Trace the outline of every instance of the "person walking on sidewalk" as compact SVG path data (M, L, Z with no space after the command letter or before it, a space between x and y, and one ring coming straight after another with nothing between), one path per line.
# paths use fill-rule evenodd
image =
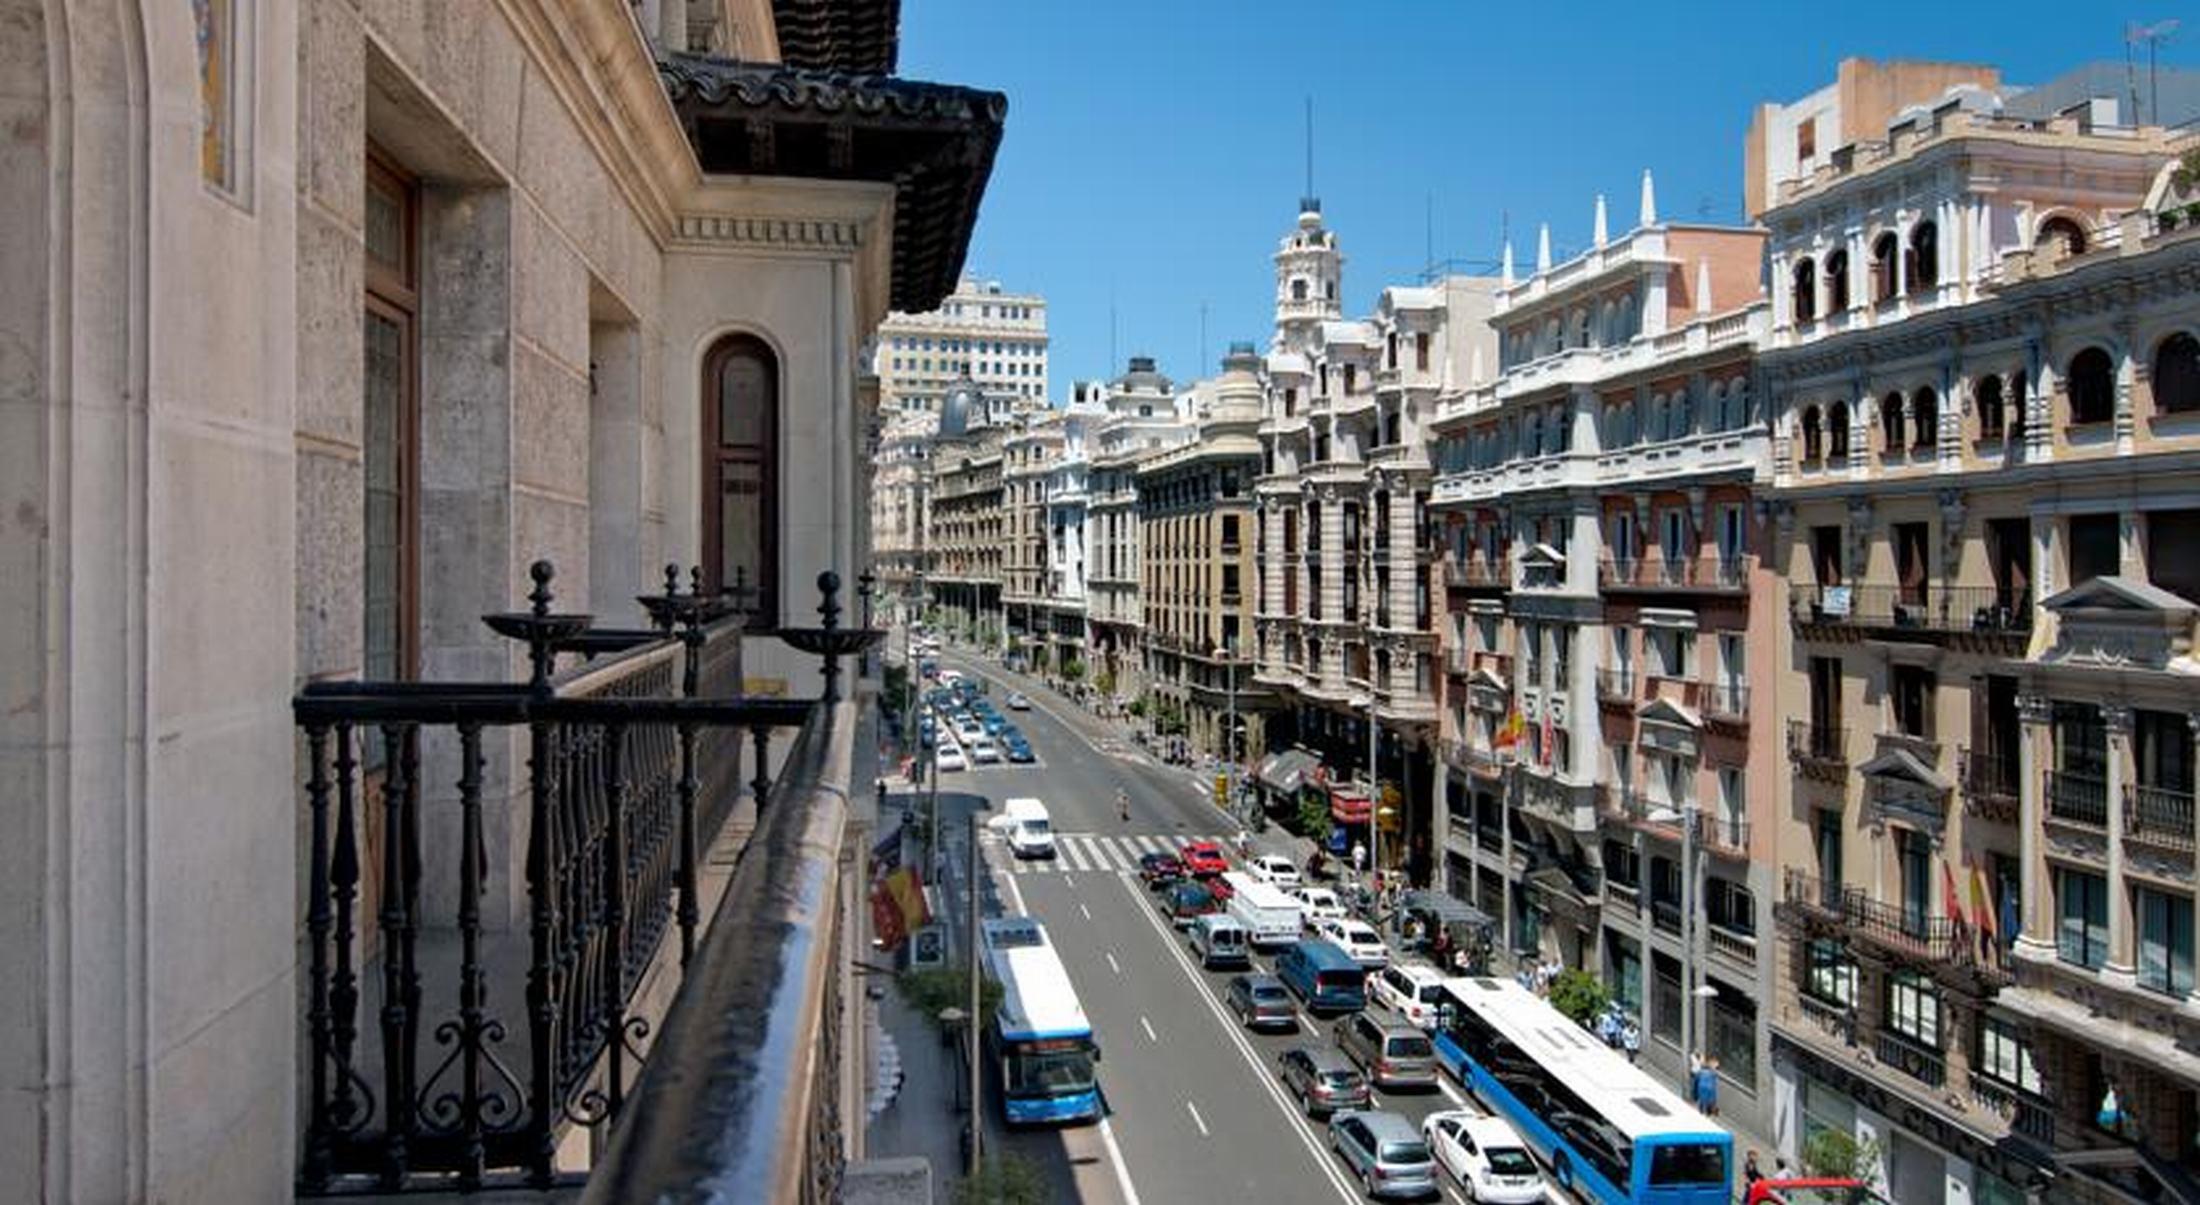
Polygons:
M1126 825L1130 819L1130 809L1128 791L1119 787L1116 798L1116 803L1120 821Z

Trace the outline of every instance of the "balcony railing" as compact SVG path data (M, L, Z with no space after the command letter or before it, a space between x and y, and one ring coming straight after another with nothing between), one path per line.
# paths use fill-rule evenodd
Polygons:
M2142 785L2126 786L2124 815L2125 837L2160 847L2188 851L2195 849L2195 803L2193 794L2165 788Z
M1492 562L1478 557L1446 559L1447 584L1457 587L1504 587L1509 585L1509 573L1505 564Z
M1689 558L1605 559L1598 565L1598 585L1603 589L1619 591L1649 591L1678 590L1727 592L1745 590L1756 558L1752 555Z
M1699 835L1706 846L1716 853L1738 856L1748 856L1750 840L1750 824L1747 818L1700 813L1699 818Z
M2054 1112L2052 1103L2044 1098L1974 1070L1969 1074L1972 1099L1983 1109L2004 1119L2012 1131L2047 1146L2052 1146L2054 1134Z
M1749 717L1750 689L1746 683L1727 681L1707 681L1702 685L1703 713L1708 717L1732 723L1746 723Z
M624 1125L659 998L645 983L680 982L689 966L785 964L786 926L758 930L746 904L728 921L739 883L724 896L715 924L702 925L697 860L723 826L738 788L742 735L754 744L754 795L800 823L805 755L836 709L809 701L740 698L739 621L719 598L668 592L645 599L656 629L591 629L587 617L551 612L550 565L535 564L531 611L484 617L497 633L527 642L532 672L526 683L313 683L292 702L305 753L307 941L304 1030L308 1041L300 1194L554 1185L556 1151L573 1126ZM689 1096L743 1095L739 1109L717 1100L717 1120L730 1131L743 1114L759 1115L754 1131L804 1134L810 1088L791 1098L749 1050L738 1066L758 1073L685 1082ZM483 916L491 868L522 862L490 852L508 811L525 834L523 923L506 932ZM824 574L826 627L780 632L792 644L827 652L826 703L838 700L839 657L860 651L875 634L836 628L838 579ZM714 1020L761 1015L723 1000L688 1004L681 992L658 1047L669 1045L682 1008ZM779 788L767 778L772 732L804 727ZM738 876L772 874L773 893L797 870L768 855L746 859ZM838 1148L838 1133L808 1133L801 1154ZM524 767L506 782L507 750L524 741ZM749 1175L787 1158L766 1142ZM812 998L808 1016L786 1021L816 1029L825 1013ZM561 656L606 659L560 675ZM731 951L748 936L771 945ZM676 1051L674 1067L705 1065Z
M1787 731L1787 745L1790 758L1809 770L1845 772L1848 762L1845 727L1802 719L1790 719Z
M1874 899L1864 889L1823 880L1791 867L1784 872L1782 906L1809 915L1821 923L1837 925L1849 935L1917 962L1960 967L1989 980L2006 981L2006 968L1999 964L1994 943L1977 941L1977 935L1949 918L1931 916L1924 911Z
M1791 618L1796 623L1855 627L1885 633L1961 633L2019 638L2031 631L2032 610L2029 592L1996 586L1951 586L1928 583L1913 584L1864 583L1849 585L1793 584L1790 593Z
M1714 923L1705 925L1705 933L1708 947L1712 952L1724 955L1742 964L1755 964L1757 941L1753 934Z
M1631 669L1599 669L1596 674L1597 693L1600 701L1615 703L1631 703L1634 699L1638 678Z
M1944 1088L1946 1081L1945 1058L1940 1051L1890 1029L1883 1029L1877 1034L1876 1054L1882 1064L1895 1069L1934 1089Z
M1651 909L1654 923L1658 929L1673 934L1678 934L1681 930L1681 907L1678 901L1664 898L1652 898Z
M2106 783L2101 778L2079 772L2051 771L2046 776L2047 815L2052 819L2081 827L2105 828L2107 823L2108 799Z
M2016 818L2019 801L2019 761L2012 750L1992 747L1976 750L1959 745L1958 754L1960 785L1967 811L1985 818L2012 821Z

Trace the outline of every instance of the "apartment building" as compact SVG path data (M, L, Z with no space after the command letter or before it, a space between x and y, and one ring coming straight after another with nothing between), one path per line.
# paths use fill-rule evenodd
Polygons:
M930 477L930 449L938 430L939 414L926 410L893 411L879 410L881 430L871 462L870 517L873 561L883 602L896 616L918 599L925 565Z
M1044 484L1047 565L1042 604L1044 628L1052 644L1051 664L1058 673L1082 683L1089 681L1087 607L1089 468L1088 444L1094 424L1106 415L1105 407L1096 400L1079 395L1061 412L1062 450L1047 472Z
M1262 452L1257 432L1261 411L1260 360L1249 343L1235 345L1223 363L1223 374L1202 392L1211 400L1193 418L1197 434L1189 441L1146 458L1135 468L1140 530L1144 669L1148 700L1191 749L1238 761L1261 758L1265 748L1261 715L1272 706L1274 696L1251 681L1256 516L1253 491Z
M949 389L965 377L986 391L1035 403L1048 397L1047 374L1049 347L1046 300L1038 294L1005 292L1000 283L964 276L937 309L919 314L893 313L881 324L873 343L871 368L880 383L881 407L887 411L940 410Z
M1437 469L1432 502L1445 551L1447 644L1442 786L1445 885L1501 920L1516 952L1600 973L1642 1025L1647 1062L1678 1078L1692 1050L1719 1057L1727 1113L1768 1130L1773 1104L1758 1006L1771 979L1769 831L1778 738L1751 708L1752 669L1771 664L1778 587L1760 561L1766 537L1754 499L1769 476L1769 448L1752 367L1769 315L1758 284L1763 236L1758 230L1661 221L1647 172L1633 229L1608 238L1605 201L1597 199L1588 250L1554 263L1547 226L1540 232L1534 272L1515 281L1509 247L1492 318L1501 351L1496 376L1451 396L1434 424Z
M1962 87L1935 104L1908 109L1784 183L1764 213L1775 316L1761 366L1774 433L1773 558L1790 588L1774 688L1791 772L1778 776L1779 966L1771 1020L1786 1153L1827 1129L1878 1140L1892 1199L2020 1202L2054 1178L2053 1200L2123 1200L2152 1196L2200 1166L2199 997L2194 997L2195 600L2200 600L2200 500L2191 487L2200 457L2200 242L2179 220L2191 198L2170 195L2171 158L2191 142L2120 121L2117 100L2096 96L2048 116L2021 116L1993 94Z
M1021 416L1010 397L986 392L967 379L947 388L938 413L938 430L931 444L926 561L929 597L950 625L983 646L1002 647L1007 636L1003 580L1008 565L1005 446L1018 432Z
M1087 384L1083 400L1104 406L1106 413L1089 430L1088 499L1086 509L1089 556L1086 569L1088 660L1092 680L1101 693L1125 705L1144 694L1144 610L1141 595L1143 552L1137 473L1143 460L1192 439L1197 429L1180 414L1175 389L1150 356L1132 356L1124 374L1112 382Z
M1065 451L1066 435L1062 414L1039 410L1006 436L1003 443L1003 568L1002 591L1009 654L1036 668L1050 664L1053 650L1049 607L1049 510L1046 493L1050 477Z

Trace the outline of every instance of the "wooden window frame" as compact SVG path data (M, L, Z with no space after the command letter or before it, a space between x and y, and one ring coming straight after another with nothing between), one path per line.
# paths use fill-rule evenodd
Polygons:
M420 404L421 356L419 279L420 257L420 181L370 142L365 163L364 188L393 196L399 202L401 263L394 268L380 262L361 245L365 287L362 299L362 320L373 314L399 326L402 340L402 394L398 437L399 465L397 678L406 681L419 675L421 588L420 557ZM363 424L361 436L362 467L367 436ZM362 376L362 420L364 425L364 372ZM361 506L366 505L362 480Z
M781 528L781 449L784 368L777 350L755 333L735 332L716 339L705 356L702 368L701 444L703 560L706 591L716 592L732 585L723 580L723 533L721 518L722 465L740 459L721 447L721 382L724 365L739 350L751 347L761 352L769 369L769 402L764 413L763 451L758 458L763 517L759 575L745 623L750 630L769 630L778 626Z

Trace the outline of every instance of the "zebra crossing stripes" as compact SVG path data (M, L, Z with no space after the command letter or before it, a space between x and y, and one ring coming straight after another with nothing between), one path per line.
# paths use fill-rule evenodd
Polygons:
M1197 840L1225 842L1225 836L1192 836L1073 834L1058 834L1056 838L1056 858L1049 860L1023 860L1009 856L1004 846L996 845L999 863L1012 873L1111 872L1128 874L1137 872L1140 857L1149 853L1176 853L1184 844Z

